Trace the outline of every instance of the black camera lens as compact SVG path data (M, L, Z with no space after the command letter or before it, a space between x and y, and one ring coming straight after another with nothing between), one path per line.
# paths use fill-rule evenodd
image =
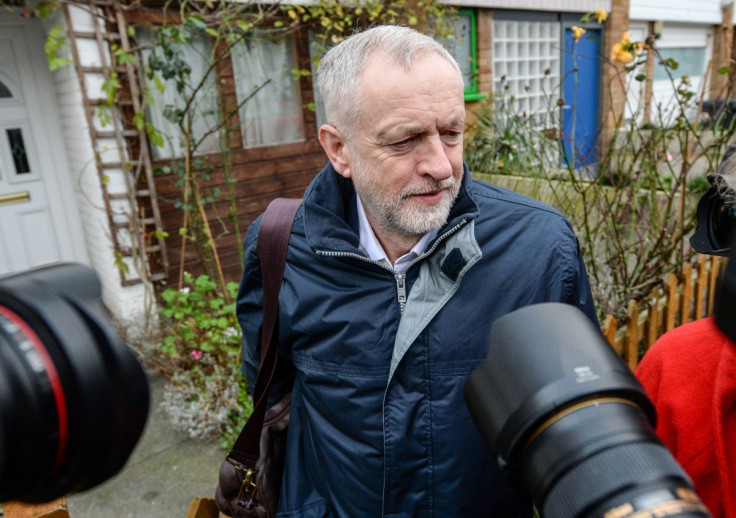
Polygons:
M34 503L46 502L63 495L88 489L110 478L123 467L143 431L148 412L149 392L145 373L132 352L115 331L102 306L100 283L93 271L83 265L63 263L0 278L0 501L16 500Z
M720 195L717 188L713 185L699 200L696 213L696 230L690 238L690 245L699 253L723 256L727 256L734 243L734 229L736 229L736 207L726 204L724 197Z
M654 516L701 517L710 516L694 491L689 479L653 431L655 411L642 386L598 330L579 309L566 304L546 303L522 308L499 319L493 324L487 358L469 377L464 391L468 407L487 444L496 455L502 468L529 492L542 516L546 518L573 518Z

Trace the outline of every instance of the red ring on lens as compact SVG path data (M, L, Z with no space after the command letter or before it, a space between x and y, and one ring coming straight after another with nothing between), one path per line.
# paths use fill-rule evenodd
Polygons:
M4 306L0 306L0 313L16 326L25 339L31 344L41 360L52 389L55 399L59 425L59 438L56 458L53 469L53 474L57 473L63 463L68 443L68 413L66 401L61 380L51 357L38 336L25 321L16 314Z

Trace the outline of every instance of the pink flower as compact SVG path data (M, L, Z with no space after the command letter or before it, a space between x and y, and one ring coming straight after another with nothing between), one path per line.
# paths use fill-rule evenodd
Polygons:
M673 158L672 154L668 152L666 154L666 158L667 162L671 162Z
M192 357L197 361L199 361L202 357L203 356L203 352L200 350L195 350L191 352Z

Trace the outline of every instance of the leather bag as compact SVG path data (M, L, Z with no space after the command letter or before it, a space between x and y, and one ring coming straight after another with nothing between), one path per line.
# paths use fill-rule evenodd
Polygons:
M291 401L291 393L286 394L277 404L267 410L269 388L278 364L278 333L274 332L278 313L278 297L283 278L289 238L293 221L302 199L278 198L270 203L263 216L258 236L257 253L261 267L263 286L263 316L260 365L253 395L254 409L219 469L219 484L215 493L215 501L218 508L223 514L236 518L273 518L276 514L285 460L286 443Z

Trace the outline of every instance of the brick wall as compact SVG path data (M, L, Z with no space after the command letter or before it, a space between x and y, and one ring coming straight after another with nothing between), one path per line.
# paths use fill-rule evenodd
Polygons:
M611 0L611 11L605 23L604 32L603 65L601 88L601 130L600 144L602 157L607 154L615 128L623 123L626 97L625 88L625 73L622 65L612 62L610 58L614 44L618 42L629 27L629 14L630 0Z
M722 7L722 23L715 27L714 36L712 62L710 73L710 85L708 97L712 99L715 98L724 98L728 96L729 74L719 74L717 70L732 64L731 59L732 55L734 23L733 25L734 7L732 2L727 5Z

